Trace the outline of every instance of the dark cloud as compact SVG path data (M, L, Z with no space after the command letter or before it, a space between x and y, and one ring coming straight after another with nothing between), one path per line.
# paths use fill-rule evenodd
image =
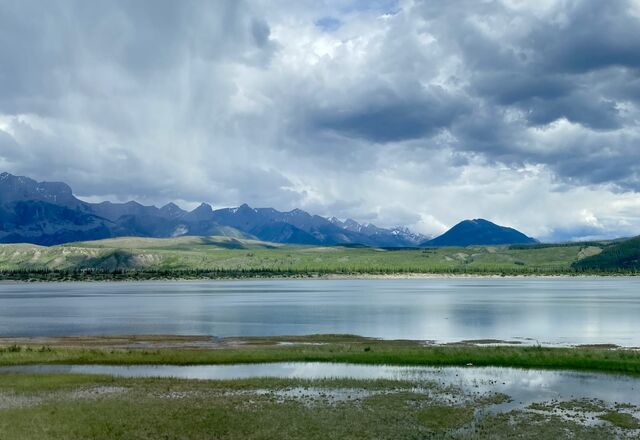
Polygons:
M43 2L28 0L19 3L7 2L0 5L0 56L2 60L0 98L0 110L11 113L40 112L57 112L55 100L76 91L98 98L106 94L127 92L144 87L160 75L176 71L183 63L240 61L250 64L264 64L276 48L269 41L270 29L265 21L248 13L244 1L222 0L207 2L188 0L177 2L167 0L130 2L117 0L112 2L97 1L92 3L76 0L57 2ZM100 75L111 75L101 82Z
M472 153L481 153L489 159L519 166L525 163L543 163L555 170L559 177L578 184L595 184L610 183L626 189L639 189L640 149L630 149L625 144L637 142L640 138L637 128L638 114L637 100L638 68L640 61L640 18L632 13L632 1L617 0L610 2L556 2L543 12L516 10L500 2L468 2L464 8L458 3L431 1L419 2L419 9L437 40L442 42L459 57L467 79L466 88L471 98L480 103L467 119L452 122L451 131L459 148ZM531 127L544 129L563 119L583 128L580 141L589 139L589 133L597 132L597 142L578 142L570 138L558 141L552 152L542 139L531 135ZM457 27L449 26L455 20Z
M632 2L625 0L612 0L604 2L576 1L567 2L560 12L564 15L553 22L541 22L530 35L532 45L535 49L537 61L545 66L548 70L575 73L582 73L613 66L632 67L640 67L640 20L631 14Z
M568 228L562 228L554 229L551 235L554 241L561 242L581 241L585 241L605 239L609 237L608 232L604 227L600 226L601 227L595 226L584 225Z
M455 118L466 111L466 103L436 87L429 90L417 89L413 96L399 97L392 90L378 89L371 90L366 93L366 98L355 104L355 108L336 107L319 114L317 123L320 128L332 130L347 136L361 137L372 142L391 142L430 136L442 129L450 126Z
M563 118L595 130L612 130L621 127L622 123L617 106L615 101L602 98L596 101L589 92L585 91L556 99L533 98L527 101L525 105L520 106L527 114L527 119L530 124L538 126L544 126Z
M473 82L474 92L504 106L515 105L528 102L533 99L552 100L568 96L574 89L575 85L562 76L558 75L537 75L532 72L530 73L517 72L509 70L491 71L475 74Z

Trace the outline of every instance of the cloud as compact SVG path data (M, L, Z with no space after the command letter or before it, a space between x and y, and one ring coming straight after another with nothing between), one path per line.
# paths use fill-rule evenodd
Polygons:
M640 217L629 211L640 191L640 17L636 1L614 0L605 2L492 0L314 1L299 2L218 0L85 2L77 0L42 2L28 0L0 4L0 167L40 179L68 181L77 193L92 200L109 197L158 203L179 199L190 205L204 200L220 206L248 203L286 209L301 207L322 214L356 218L386 225L404 223L433 234L465 217L488 217L542 238L629 234L640 231ZM598 220L586 224L585 211Z
M343 24L339 19L332 17L323 17L315 21L315 25L325 32L331 32L336 30Z
M625 0L613 0L608 2L567 2L561 10L562 16L557 15L555 21L541 23L532 33L532 39L543 64L549 69L573 73L583 73L615 66L634 68L640 67L640 60L637 55L640 51L640 29L638 25L638 18L631 14L632 2Z
M378 89L365 91L365 97L353 107L336 107L328 109L316 116L316 123L318 128L331 130L347 136L359 137L372 142L388 142L419 138L430 136L442 129L449 127L455 118L466 110L464 104L440 89L426 90L418 87L414 94L404 97L399 97L392 90Z

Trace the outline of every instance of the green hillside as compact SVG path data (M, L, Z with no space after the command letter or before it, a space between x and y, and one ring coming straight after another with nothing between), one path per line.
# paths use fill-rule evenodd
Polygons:
M549 245L478 246L438 248L404 248L400 249L338 246L326 247L278 244L225 237L179 237L168 239L138 238L121 238L44 247L24 244L0 245L0 276L5 279L43 278L47 279L118 278L192 278L260 276L310 276L336 274L405 274L409 273L472 274L571 274L597 272L620 272L634 273L638 268L637 250L640 238L618 243L598 242ZM631 256L636 248L635 261Z
M573 267L579 270L621 271L640 271L640 236L620 242L614 243L604 248L602 252L581 260L574 263Z

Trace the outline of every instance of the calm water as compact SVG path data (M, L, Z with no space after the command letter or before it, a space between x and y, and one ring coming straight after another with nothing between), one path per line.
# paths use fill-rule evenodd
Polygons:
M533 402L587 398L598 399L611 403L624 402L640 406L640 378L628 376L562 371L528 370L509 368L483 367L462 368L458 367L415 367L297 362L284 363L186 366L161 365L157 366L59 365L0 367L0 372L18 372L41 373L54 372L108 375L124 377L169 377L189 379L239 379L261 377L312 379L339 378L406 380L419 384L424 381L456 386L465 392L479 393L498 392L509 395L513 401L503 405L507 409L525 406Z
M448 279L417 280L288 280L191 282L0 284L0 336L96 335L103 334L171 334L229 336L268 335L296 335L316 333L348 333L374 337L434 340L444 342L471 339L496 339L553 344L614 343L626 346L640 346L640 278L546 278Z

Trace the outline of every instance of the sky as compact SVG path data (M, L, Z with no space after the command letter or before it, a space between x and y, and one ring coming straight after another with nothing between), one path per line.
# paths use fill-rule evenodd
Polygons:
M133 199L158 206L171 200L188 209L204 201L220 208L242 204L286 210L300 208L316 214L354 219L383 226L404 225L424 234L437 234L465 218L484 218L513 227L544 241L640 235L640 0L295 0L94 0L0 0L0 170L41 180L68 182L78 196L90 201Z

